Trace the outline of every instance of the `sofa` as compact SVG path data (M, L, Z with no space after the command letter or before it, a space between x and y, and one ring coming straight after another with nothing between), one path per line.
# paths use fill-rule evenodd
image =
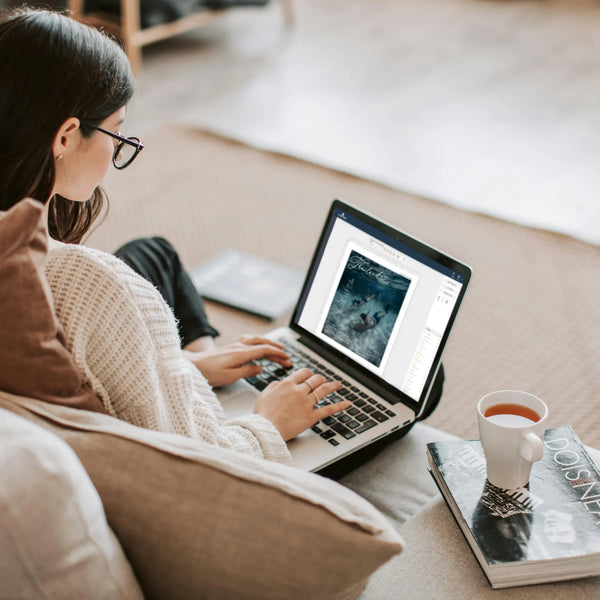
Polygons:
M1 514L6 515L0 534L0 597L7 598L358 598L373 571L402 550L404 544L392 521L350 488L360 488L360 481L349 476L348 486L295 468L240 455L187 438L140 429L106 415L4 393L0 393L0 444L4 458L0 465L3 483ZM378 491L399 520L409 519L431 496L416 489L404 496ZM383 478L380 485L396 487L400 478L411 479L399 464L398 479Z
M48 236L39 202L25 200L0 216L0 438L0 598L57 599L274 599L499 598L569 598L573 600L600 598L600 578L501 591L491 590L426 469L425 445L452 437L420 423L364 464L335 481L296 468L251 457L180 436L138 428L107 414L77 369L64 343L44 271Z
M142 430L107 415L0 392L0 445L1 457L0 598L124 598L196 599L201 598L358 598L362 600L454 598L598 599L600 592L600 578L492 591L428 473L425 458L425 443L453 437L422 424L337 482L291 467L248 457L179 436Z

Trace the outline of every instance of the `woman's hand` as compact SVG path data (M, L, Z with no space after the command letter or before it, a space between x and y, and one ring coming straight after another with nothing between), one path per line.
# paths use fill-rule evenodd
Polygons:
M200 352L193 352L183 351L187 358L193 362L206 378L211 386L220 387L233 383L239 379L254 376L262 372L262 366L252 363L252 361L266 358L288 368L292 366L289 356L283 350L284 346L271 340L255 336L242 336L235 342L222 347Z
M283 380L270 383L258 396L254 412L263 416L271 421L281 434L286 442L319 421L339 411L346 409L352 404L346 400L314 409L315 404L331 393L340 388L341 384L337 381L331 382L321 375L315 374L307 368L303 368Z

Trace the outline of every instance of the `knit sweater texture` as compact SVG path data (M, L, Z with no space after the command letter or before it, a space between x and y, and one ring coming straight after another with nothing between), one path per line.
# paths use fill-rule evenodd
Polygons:
M67 346L73 355L76 363L110 414L139 427L197 438L219 446L289 464L291 458L284 440L271 422L262 416L253 414L227 421L221 404L203 375L183 354L174 315L156 288L119 259L107 253L80 245L60 244L49 249L46 273L53 295L56 313L65 333Z

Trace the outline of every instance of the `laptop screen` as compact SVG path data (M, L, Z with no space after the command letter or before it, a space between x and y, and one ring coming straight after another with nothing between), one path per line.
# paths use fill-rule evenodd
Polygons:
M470 276L469 268L435 249L337 200L332 206L292 320L291 327L318 346L318 351L328 350L326 357L345 370L354 370L371 387L380 388L379 393L392 403L402 400L418 412L419 406L425 399L439 363L441 354Z

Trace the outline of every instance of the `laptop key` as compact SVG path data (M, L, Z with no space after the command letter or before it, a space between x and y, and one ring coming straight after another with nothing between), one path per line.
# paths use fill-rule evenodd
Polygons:
M335 432L329 429L321 433L320 435L323 439L327 440L335 436Z
M354 418L359 421L362 422L366 421L369 417L365 414L364 413L360 413L356 415L355 414Z
M353 416L359 413L360 412L357 408L353 407L350 407L346 412L351 415Z
M395 415L395 413L394 412L390 410L386 410L385 413L387 415L390 417L394 417Z
M378 424L377 422L371 419L369 419L363 423L363 425L356 429L355 430L356 433L362 433L367 430Z
M384 422L384 421L388 420L389 417L378 411L374 411L370 416L380 422Z
M365 401L366 400L360 399L360 398L353 402L354 406L359 407L359 408L367 404Z
M374 411L375 409L373 406L369 405L366 406L362 408L363 412L368 413L370 413Z
M332 424L331 427L334 431L343 436L344 438L349 439L355 436L355 434L349 429L340 423L335 422L337 423Z
M351 420L351 418L350 416L346 414L341 414L338 420L343 423L345 423Z
M351 429L355 429L355 428L359 427L360 423L357 421L353 420L346 422L346 426Z
M267 372L268 373L261 373L261 374L257 376L262 380L267 383L267 384L272 382L273 381L277 381L278 379L271 374Z
M333 446L335 446L339 445L339 442L337 440L332 438L327 441Z
M316 433L321 433L323 431L318 425L314 425L311 429Z
M337 422L335 420L332 416L329 416L322 420L323 423L330 426Z

